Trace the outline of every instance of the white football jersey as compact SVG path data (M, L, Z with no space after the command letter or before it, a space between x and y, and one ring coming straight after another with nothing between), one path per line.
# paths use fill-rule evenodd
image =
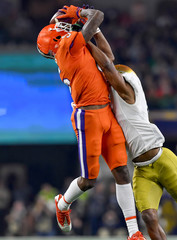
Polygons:
M128 155L131 160L137 157L151 149L163 146L164 141L165 141L164 137L156 125L150 123L148 113L148 108L146 100L143 89L141 83L139 79L133 70L128 67L124 65L117 65L117 69L128 83L133 87L135 94L135 104L129 104L125 102L113 88L111 88L112 106L117 120L122 128L126 139L128 150Z

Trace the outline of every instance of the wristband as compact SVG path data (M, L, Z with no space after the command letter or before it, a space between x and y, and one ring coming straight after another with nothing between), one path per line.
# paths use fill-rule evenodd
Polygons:
M95 34L99 33L100 32L101 32L100 28L97 28Z

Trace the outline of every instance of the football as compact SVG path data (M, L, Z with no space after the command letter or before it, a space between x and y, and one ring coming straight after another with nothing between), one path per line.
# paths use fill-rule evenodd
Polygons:
M59 12L56 12L53 16L50 21L50 24L56 24L54 23L61 21L59 22L64 22L72 24L70 23L72 23L72 19L70 18L65 18L64 15L66 15L62 13L58 11ZM63 18L58 20L57 17L60 16L63 15Z

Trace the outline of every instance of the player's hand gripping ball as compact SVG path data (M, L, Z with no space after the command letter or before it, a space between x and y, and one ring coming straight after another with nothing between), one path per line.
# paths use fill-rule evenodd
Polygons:
M63 22L65 22L73 24L77 22L77 21L80 17L80 12L82 9L82 8L71 5L72 6L65 6L61 9L59 9L57 13L56 12L52 18L51 17L50 23Z

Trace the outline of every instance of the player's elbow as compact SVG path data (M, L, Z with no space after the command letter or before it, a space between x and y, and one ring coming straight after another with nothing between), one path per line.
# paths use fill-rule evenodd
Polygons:
M102 11L98 10L96 10L94 17L96 21L94 22L97 24L94 24L99 26L102 22L104 19L104 13Z
M101 23L104 19L104 13L102 11L98 10L97 9L97 13L101 21Z
M103 63L102 68L103 72L106 71L107 72L111 72L112 70L112 66L113 64L111 60L109 59L108 59Z

